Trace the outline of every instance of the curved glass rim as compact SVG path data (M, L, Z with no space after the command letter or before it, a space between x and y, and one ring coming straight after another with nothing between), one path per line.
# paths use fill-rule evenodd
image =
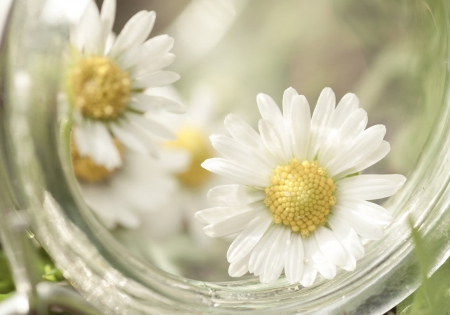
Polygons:
M333 280L318 279L310 289L288 284L283 277L273 285L260 284L257 278L241 281L219 282L207 282L192 280L170 274L128 255L124 255L125 250L97 220L79 195L68 161L67 151L60 147L58 124L55 113L57 108L57 92L60 75L59 70L45 68L62 62L62 50L67 40L67 26L61 21L47 20L38 14L46 1L41 0L27 7L24 1L18 1L15 11L15 22L28 20L19 33L13 24L12 30L17 39L9 41L9 56L11 63L8 74L8 106L9 114L6 118L12 141L7 144L10 166L20 182L13 187L20 207L28 209L33 219L33 231L61 268L68 279L84 296L101 310L112 312L179 314L204 312L220 314L247 313L256 310L262 314L311 314L319 311L331 314L346 312L351 315L361 312L376 314L389 310L419 286L419 274L410 233L409 217L413 217L415 226L419 228L427 243L437 248L431 273L446 260L450 247L445 241L441 228L450 226L449 191L450 158L450 123L448 119L450 112L449 90L445 82L447 95L443 95L441 112L423 152L402 191L384 205L394 213L394 220L381 240L368 243L365 247L366 253L353 272L340 271ZM45 44L46 48L31 56L24 54L32 47ZM32 79L42 74L42 67L36 67L37 63L46 69L45 77L39 83ZM30 33L37 35L30 40ZM29 16L41 17L33 20ZM444 34L448 35L448 24ZM447 5L446 22L449 14Z

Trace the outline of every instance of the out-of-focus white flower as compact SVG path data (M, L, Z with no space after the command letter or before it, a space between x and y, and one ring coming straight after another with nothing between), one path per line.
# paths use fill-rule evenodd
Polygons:
M158 219L159 224L164 224L164 219L171 220L165 214L166 201L176 198L179 184L174 175L186 168L188 161L188 156L182 152L175 152L161 149L161 157L158 161L147 156L129 150L125 151L123 166L112 173L102 166L96 165L88 158L79 156L72 147L72 155L74 170L79 180L79 187L86 202L106 227L110 229L120 226L130 229L136 229L145 224L145 219L149 213L154 212Z
M71 31L70 38L73 45L67 79L68 98L72 108L75 127L73 133L73 139L81 156L88 156L97 164L111 170L120 166L122 162L119 152L114 144L113 138L117 139L125 146L139 153L157 155L158 151L154 137L173 138L171 133L151 116L151 112L166 111L177 113L186 111L180 103L162 96L154 96L143 93L147 88L167 85L179 79L179 75L173 72L160 70L173 62L175 56L169 52L173 45L173 39L164 34L147 40L155 20L155 12L140 11L128 21L116 39L111 32L115 16L116 6L115 0L105 0L100 13L93 0L87 6L85 13Z
M229 248L227 255L230 276L238 277L250 272L260 277L262 283L271 283L278 279L284 269L287 280L291 283L300 283L304 286L310 286L314 281L318 272L326 279L334 278L337 266L347 270L355 270L356 260L364 256L364 247L359 236L372 240L381 238L383 227L391 221L391 216L383 207L367 201L391 196L401 188L406 179L401 175L359 175L360 172L385 157L390 149L389 143L383 140L386 130L382 124L365 129L367 124L367 113L360 108L357 97L352 94L345 95L335 109L335 95L329 87L322 91L312 117L307 99L290 88L285 91L283 98L283 113L268 95L258 94L257 101L262 118L259 122L259 134L241 119L233 115L226 116L225 125L232 137L217 135L211 137L212 143L224 158L213 158L204 162L202 167L233 180L239 184L219 186L210 190L208 196L211 202L219 206L197 212L196 217L207 225L204 230L210 237L219 237L239 233Z
M161 121L164 121L176 136L176 140L164 143L164 147L175 154L182 153L187 155L189 162L185 168L174 175L179 184L176 198L169 198L166 203L164 212L166 216L170 216L171 220L164 220L164 224L154 219L159 215L155 212L150 213L146 219L147 227L143 233L158 238L166 238L185 228L199 245L206 245L211 240L203 234L203 225L194 218L195 212L200 208L207 207L208 203L206 194L209 189L219 184L223 183L223 179L209 172L200 166L203 161L214 156L214 151L208 138L212 131L218 131L219 125L217 121L217 103L214 92L207 86L202 85L195 88L188 103L188 110L185 115L161 114ZM157 95L168 95L176 99L181 98L176 91L164 88L148 92Z

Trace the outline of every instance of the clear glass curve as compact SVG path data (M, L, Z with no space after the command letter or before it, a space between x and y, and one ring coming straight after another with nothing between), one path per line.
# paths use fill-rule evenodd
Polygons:
M13 17L6 40L5 105L1 110L2 153L1 170L2 182L9 184L2 187L2 199L12 209L27 209L31 215L33 232L63 270L64 274L78 291L104 313L139 314L249 314L256 310L261 314L341 314L379 314L392 308L419 286L419 271L410 234L409 218L418 227L433 255L433 264L430 273L437 269L448 257L450 250L447 234L450 227L449 186L450 164L450 124L448 120L450 108L447 79L447 44L449 10L445 1L437 2L441 9L441 16L436 16L436 25L443 48L440 72L435 77L435 98L439 103L439 112L420 156L408 177L408 182L402 191L384 205L394 213L394 223L387 227L384 239L366 244L366 254L353 272L341 272L331 281L320 279L310 289L289 284L282 278L272 285L260 284L257 279L217 283L197 281L171 275L133 257L99 224L78 193L70 167L70 158L60 140L68 130L58 128L58 92L68 31L67 20L49 9L55 1L16 1Z

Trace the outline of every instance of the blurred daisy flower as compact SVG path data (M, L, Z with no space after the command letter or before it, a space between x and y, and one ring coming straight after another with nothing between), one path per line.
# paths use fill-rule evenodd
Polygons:
M156 160L136 152L127 150L115 139L115 144L124 161L122 167L111 171L100 165L95 164L89 157L81 157L72 141L72 159L73 167L83 198L107 229L113 229L119 226L129 229L135 229L141 227L143 221L151 212L164 209L167 201L175 195L179 185L174 174L184 170L189 161L187 155L182 152L175 152L161 149L161 159Z
M205 170L201 165L203 161L214 156L214 151L208 138L212 131L217 129L217 103L214 92L209 86L199 85L194 88L188 103L188 112L183 115L175 115L168 113L161 113L160 118L176 136L175 140L163 143L164 148L174 154L182 154L186 156L189 162L174 175L179 184L179 189L177 193L177 198L170 198L165 208L165 215L170 216L172 220L166 221L166 226L151 218L156 213L149 216L147 233L157 238L168 237L185 228L200 246L210 242L203 232L203 225L194 218L195 212L200 208L206 207L208 203L206 194L209 189L223 182L221 178ZM169 96L178 100L181 96L173 89L163 88L148 91L156 95Z
M68 98L72 108L74 124L73 139L80 156L89 157L98 165L102 165L109 171L121 165L121 155L114 142L113 136L126 147L143 154L157 155L158 149L152 136L171 139L173 135L157 121L151 117L151 112L162 110L177 113L185 112L184 107L176 101L160 96L153 96L143 93L147 88L167 85L179 79L179 75L173 72L160 70L173 62L175 56L169 52L173 45L173 39L164 34L147 40L155 20L155 12L140 11L129 20L116 38L111 32L115 16L116 4L115 0L104 0L100 13L93 0L88 3L85 13L71 31L70 40L73 45L67 79Z
M329 87L322 91L312 117L307 99L290 88L285 91L283 98L283 113L268 95L258 94L257 101L262 118L259 122L259 134L245 122L236 116L230 115L225 118L225 126L232 137L217 135L211 137L213 147L224 157L208 159L202 164L205 169L233 180L239 184L219 186L209 190L208 199L218 206L197 212L195 217L208 225L203 229L208 236L215 237L237 234L227 253L230 276L238 277L250 272L260 277L261 283L271 283L278 279L284 269L287 280L292 284L299 283L306 287L314 283L318 271L325 279L332 279L336 274L336 266L349 271L356 267L356 260L365 255L361 237L371 240L382 238L383 227L391 221L391 216L383 207L368 201L388 197L396 193L407 179L401 175L359 175L360 172L385 157L390 150L389 143L383 140L387 129L382 125L376 125L366 129L367 113L359 107L359 101L355 95L347 93L335 108L335 95Z

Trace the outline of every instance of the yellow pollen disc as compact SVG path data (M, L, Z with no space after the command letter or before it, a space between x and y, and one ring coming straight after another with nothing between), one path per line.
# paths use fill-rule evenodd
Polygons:
M84 116L95 119L104 120L114 119L123 112L130 97L131 89L131 83L128 74L120 69L116 64L107 57L99 56L92 56L88 57L83 57L78 61L69 74L69 86L74 106L79 109Z
M210 174L208 171L201 167L201 164L207 159L212 157L212 151L209 140L202 131L191 127L184 127L178 132L176 140L167 143L168 147L176 149L183 149L188 151L191 155L191 159L190 164L185 172L177 174L181 182L189 186L199 186L205 182L209 178Z
M113 173L117 169L109 170L104 167L93 162L89 157L81 157L78 152L73 140L71 142L71 149L72 161L74 172L77 178L82 181L87 182L93 183L97 183L107 180ZM118 141L114 138L114 142L122 157L123 154L123 145Z
M294 232L299 232L301 236L306 237L320 225L325 224L331 208L336 202L334 194L336 188L333 180L326 177L326 170L318 165L317 161L303 161L301 162L294 158L286 166L277 166L274 170L271 179L271 185L265 189L266 197L264 202L271 211L274 223L284 225L288 227Z

